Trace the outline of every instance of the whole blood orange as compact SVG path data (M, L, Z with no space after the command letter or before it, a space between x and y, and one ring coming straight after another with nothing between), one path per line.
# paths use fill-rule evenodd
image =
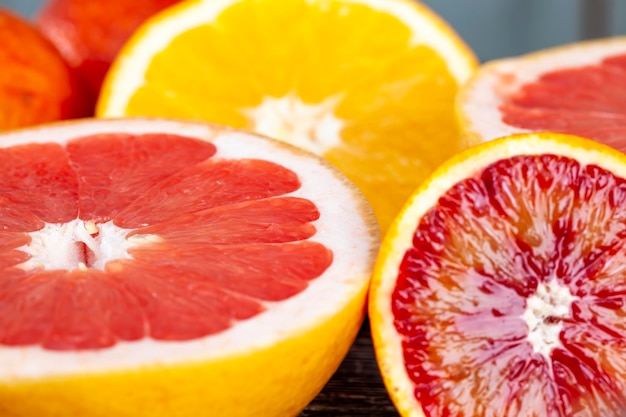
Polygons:
M626 36L606 39L577 43L536 52L523 56L498 60L483 65L460 91L458 98L458 113L463 134L475 143L510 134L538 131L551 131L588 137L612 146L626 152Z
M45 3L36 20L39 28L57 47L83 83L89 95L90 103L93 109L103 79L111 63L122 46L131 35L148 17L181 0L110 0L104 1L82 0L50 0Z
M202 124L160 120L76 121L0 136L0 361L0 416L191 416L295 416L320 391L348 350L363 320L365 299L379 238L372 212L353 185L321 159L290 146L255 135Z
M84 116L88 113L82 93L78 89L68 67L59 53L52 44L33 27L20 17L0 8L0 91L0 131L18 127L23 127L41 123Z
M475 147L444 164L411 198L386 236L375 270L370 299L370 316L378 363L391 396L403 416L492 417L622 417L626 409L626 189L626 156L614 149L586 139L553 133L538 133L508 137Z

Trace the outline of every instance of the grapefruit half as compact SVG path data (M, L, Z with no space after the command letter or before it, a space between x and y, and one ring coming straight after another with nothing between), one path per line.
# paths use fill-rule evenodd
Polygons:
M400 413L406 417L526 417L621 417L626 409L626 201L626 156L610 147L578 137L553 133L536 133L508 137L477 146L448 161L416 191L394 223L384 241L375 270L370 297L370 319L377 358L386 386Z
M378 245L378 233L372 212L357 189L325 161L291 146L256 135L205 124L162 120L133 119L71 122L0 135L0 311L0 416L11 416L295 416L322 388L349 349L363 318L366 293Z
M462 133L474 144L509 134L539 131L551 131L588 137L626 152L626 37L611 38L577 43L549 49L518 57L496 60L482 66L461 89L456 102Z

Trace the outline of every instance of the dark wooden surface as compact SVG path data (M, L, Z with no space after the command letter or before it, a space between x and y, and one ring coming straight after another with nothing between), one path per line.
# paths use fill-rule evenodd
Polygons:
M370 336L369 324L365 322L352 348L340 367L333 377L314 401L301 413L299 417L359 417L363 416L374 417L395 417L399 416L388 396L378 370L375 359Z

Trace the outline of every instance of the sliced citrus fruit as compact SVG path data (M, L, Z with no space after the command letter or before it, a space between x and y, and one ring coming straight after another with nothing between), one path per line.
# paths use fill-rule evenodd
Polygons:
M409 0L208 0L181 3L151 19L137 31L118 56L106 78L96 111L98 116L166 116L204 120L256 131L306 148L324 156L343 171L364 193L372 205L383 231L419 182L439 164L463 147L458 135L453 108L458 85L466 80L476 65L473 55L445 23L422 5Z
M403 416L571 417L622 416L626 406L626 302L626 156L610 147L574 136L551 133L535 133L507 137L471 148L446 162L410 198L384 240L374 273L369 310L377 359L389 393Z
M626 36L606 39L577 43L545 50L518 57L496 60L482 66L461 90L458 97L458 111L462 132L473 144L509 134L539 131L551 131L587 137L604 143L626 152Z
M251 134L198 123L157 120L102 120L63 124L0 135L0 268L0 416L295 416L319 391L344 357L360 326L378 235L374 217L358 190L327 162L297 148Z
M140 24L155 13L181 0L110 0L104 1L82 0L49 0L44 2L36 18L37 27L55 44L82 83L89 98L92 112L99 92L102 81L111 63L123 45Z
M55 47L36 29L19 16L0 8L0 84L0 131L64 119L74 118L84 116L88 113L84 98L75 81L67 65Z

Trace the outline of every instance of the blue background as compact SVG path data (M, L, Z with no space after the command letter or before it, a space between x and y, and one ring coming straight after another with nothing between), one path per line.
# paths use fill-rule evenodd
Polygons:
M626 34L626 0L424 0L428 5L452 25L483 61L499 57L516 55L534 50L584 39L622 34ZM26 16L31 16L37 12L42 0L0 0L0 4Z

